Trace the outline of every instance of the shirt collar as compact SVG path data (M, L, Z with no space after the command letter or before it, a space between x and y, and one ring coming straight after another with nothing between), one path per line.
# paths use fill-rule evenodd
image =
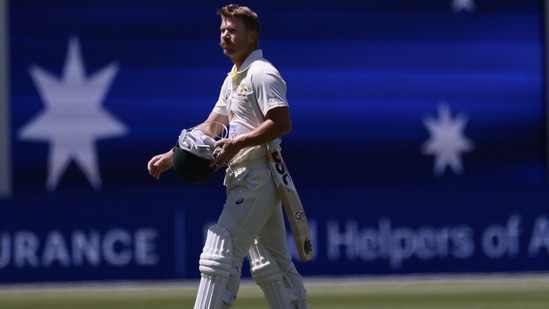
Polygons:
M263 57L263 54L261 49L256 49L250 53L243 63L239 71L237 71L236 67L234 64L231 70L232 71L227 74L232 78L236 76L236 75L245 71L246 71L253 62Z

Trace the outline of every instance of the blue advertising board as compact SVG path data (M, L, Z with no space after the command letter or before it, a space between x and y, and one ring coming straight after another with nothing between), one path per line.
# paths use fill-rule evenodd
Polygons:
M297 264L303 275L338 275L549 271L549 189L547 181L543 7L541 1L434 1L368 1L318 2L284 1L273 3L252 1L247 4L259 13L262 24L260 44L266 58L276 65L287 83L294 130L283 138L283 153L307 212L313 236L314 260ZM0 282L173 279L198 278L198 260L206 228L216 220L224 201L223 172L219 172L202 185L184 183L170 170L157 181L148 175L145 164L152 156L172 148L181 130L203 121L215 103L222 82L232 64L219 48L219 18L215 10L227 3L216 1L56 1L16 0L7 3L9 72L8 147L0 150L12 171L0 181L7 190L0 199ZM288 244L295 250L289 233Z

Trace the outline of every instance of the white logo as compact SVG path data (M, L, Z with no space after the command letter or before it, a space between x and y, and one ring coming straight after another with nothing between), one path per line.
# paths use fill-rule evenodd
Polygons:
M474 12L475 8L475 5L474 0L453 0L452 4L452 8L454 13L458 13L462 11L473 12Z
M68 50L61 78L56 78L43 69L35 65L30 66L29 71L45 107L42 111L20 130L19 139L31 141L47 141L50 147L49 151L47 189L53 192L70 162L74 160L94 189L98 190L102 185L99 173L95 144L96 140L124 135L127 130L125 126L108 113L101 105L112 82L118 70L118 65L113 62L87 79L81 55L78 38L70 38Z
M434 119L430 117L424 120L424 124L430 133L430 137L423 147L423 154L430 154L435 156L435 162L434 171L436 176L441 176L448 165L456 174L462 173L462 164L460 156L461 152L470 152L473 148L473 143L463 135L467 120L464 116L459 115L455 118L451 118L450 107L446 104L440 104L438 110L438 119Z

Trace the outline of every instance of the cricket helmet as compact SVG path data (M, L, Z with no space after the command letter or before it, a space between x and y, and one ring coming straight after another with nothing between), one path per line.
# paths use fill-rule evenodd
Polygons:
M194 183L201 183L205 181L213 174L214 170L209 166L211 161L210 159L204 158L192 153L188 150L182 148L177 144L173 149L174 152L173 157L173 168L177 175L181 178L189 182Z
M177 144L173 149L173 168L177 175L184 180L193 183L201 183L205 181L214 173L214 169L210 167L211 162L220 149L215 147L215 142L220 139L228 137L228 130L223 124L216 122L206 122L192 128L182 130L179 136Z

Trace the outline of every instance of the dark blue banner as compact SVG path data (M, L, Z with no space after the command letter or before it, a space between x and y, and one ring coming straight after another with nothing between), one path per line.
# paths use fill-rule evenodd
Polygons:
M307 212L313 241L314 259L306 263L295 262L305 276L329 275L471 273L547 271L547 259L549 255L549 216L546 211L548 196L535 191L522 191L520 197L518 193L493 192L481 192L454 197L433 196L428 192L402 192L396 197L394 191L365 189L358 195L355 189L340 189L321 193L307 186L301 193ZM42 198L16 199L11 201L12 208L3 208L0 217L0 282L107 280L145 280L198 278L198 260L208 226L214 223L220 206L214 205L214 199L206 199L207 191L197 189L183 200L176 198L154 200L151 196L77 199ZM297 251L288 231L288 244L297 262ZM176 189L164 193L179 195ZM249 271L244 264L244 276Z
M548 189L547 178L543 8L541 1L434 0L418 1L342 1L335 8L332 2L280 1L273 3L254 1L247 4L259 13L262 24L260 44L266 58L276 65L287 83L294 130L283 138L283 154L302 198L314 234L315 260L298 266L305 275L317 275L517 271L548 271L545 261L549 255ZM147 174L146 163L154 155L172 148L181 130L203 121L216 101L222 81L232 64L219 47L219 18L215 11L226 3L218 1L9 1L9 125L11 166L10 195L0 200L0 277L3 281L196 278L204 230L216 219L225 198L221 171L203 185L187 185L170 171L156 181Z

